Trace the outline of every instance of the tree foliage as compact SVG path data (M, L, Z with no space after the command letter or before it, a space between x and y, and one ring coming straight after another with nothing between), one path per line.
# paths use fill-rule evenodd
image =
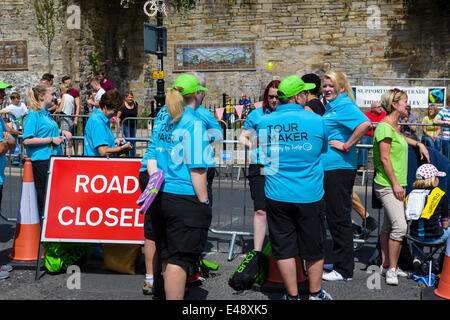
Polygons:
M48 70L50 73L52 68L51 59L51 52L52 44L54 40L57 33L57 26L58 22L62 16L63 12L62 7L64 0L34 0L34 6L37 22L35 26L40 40L47 50L48 60Z

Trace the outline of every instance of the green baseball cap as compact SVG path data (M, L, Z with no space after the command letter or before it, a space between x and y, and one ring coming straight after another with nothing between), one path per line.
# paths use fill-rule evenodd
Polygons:
M0 81L0 89L2 89L11 88L12 86L12 85L4 83L1 79Z
M305 83L301 78L296 75L292 75L287 77L281 81L277 91L281 91L284 95L278 97L282 99L289 98L303 91L308 90L315 89L316 85L312 83Z
M174 81L173 88L177 87L179 87L183 88L183 90L180 95L184 95L189 94L199 91L197 90L204 91L208 91L208 89L201 86L200 85L199 81L195 76L188 74L182 74ZM172 88L168 88L168 90L172 89Z

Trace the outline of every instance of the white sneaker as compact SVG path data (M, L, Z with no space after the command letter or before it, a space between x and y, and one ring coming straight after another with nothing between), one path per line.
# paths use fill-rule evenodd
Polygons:
M408 273L404 271L399 268L396 269L397 273L397 276L402 277L409 277L409 274ZM380 268L382 276L386 276L386 273L388 269L381 266L380 267Z
M386 271L386 284L391 285L398 285L398 275L396 269L392 268Z
M330 281L337 281L341 280L348 281L353 279L351 278L344 278L341 274L334 270L332 271L327 273L323 273L322 278L323 280Z

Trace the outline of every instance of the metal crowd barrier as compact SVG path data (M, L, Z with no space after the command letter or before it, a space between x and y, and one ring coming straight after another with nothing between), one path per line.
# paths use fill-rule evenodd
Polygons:
M211 233L229 236L231 237L228 249L228 261L232 260L234 256L234 247L238 237L241 241L244 250L244 236L253 237L253 209L248 215L247 206L253 207L246 176L249 160L249 149L238 141L245 119L239 119L229 125L223 120L218 120L224 131L225 140L212 143L215 151L216 175L213 184L213 218L210 229ZM140 144L139 149L144 155L152 133L154 118L136 117L136 118L124 118L120 125L115 127L117 137L122 137ZM13 166L10 159L15 156L11 152L7 155L9 160L5 171L6 175L3 192L3 209L8 205L8 210L0 210L0 216L7 221L11 222L17 220L4 212L18 212L18 203L13 203L13 195L16 195L21 188L23 166ZM364 189L364 205L366 214L369 206L368 201L369 175L374 170L369 170L367 163L363 171L362 182ZM141 121L137 125L136 137L124 137L120 126L129 121ZM354 244L358 245L365 244L376 244L378 239L354 237ZM71 139L83 145L84 135L74 135ZM357 144L357 149L373 149L371 144ZM379 231L381 210L378 210L378 229ZM428 126L423 124L415 123L413 124L400 124L405 125ZM57 120L67 115L53 115ZM86 115L75 116L83 119L85 126ZM82 155L82 147L79 151L74 154ZM24 157L24 149L22 145L22 157ZM216 248L219 252L218 242Z

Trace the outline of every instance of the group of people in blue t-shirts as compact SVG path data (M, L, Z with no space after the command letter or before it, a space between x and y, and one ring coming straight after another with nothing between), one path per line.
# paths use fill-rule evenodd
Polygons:
M347 281L352 279L354 266L353 245L353 229L351 217L352 195L357 163L356 145L371 126L370 120L361 112L356 104L348 79L344 73L332 70L327 72L322 79L306 82L296 75L269 82L264 92L262 107L254 110L248 115L239 140L251 150L248 179L254 206L254 243L256 251L261 252L267 225L272 249L272 257L276 260L286 291L285 300L299 300L295 257L299 256L306 261L310 300L332 300L331 295L322 289L322 281ZM207 91L205 78L200 73L190 72L178 76L166 96L166 103L156 117L150 142L141 163L139 175L140 190L144 191L150 178L156 171L164 171L165 178L157 196L145 214L144 227L144 247L146 274L143 289L143 294L154 294L169 300L183 299L189 268L198 262L205 247L212 216L212 185L215 171L212 143L223 139L222 128L209 110L201 106ZM30 111L25 121L23 143L32 162L39 208L42 215L50 156L63 154L61 144L72 137L70 131L60 130L48 111L54 98L54 90L50 85L42 83L30 89ZM406 111L405 95L395 89L383 98L382 104L388 113L386 122L376 128L374 143L379 189L389 195L389 200L380 194L385 210L399 211L390 204L398 199L404 184L396 182L399 161L403 164L404 158L389 151L400 149L407 144L417 148L422 157L430 160L425 146L415 141L397 139L395 133L383 128L390 128L389 121L394 121ZM117 90L109 90L102 95L85 127L84 156L106 156L123 153L131 149L132 145L122 139L116 139L110 127L111 121L123 105L124 99ZM334 265L324 273L324 245L327 226L333 239ZM447 201L434 180L429 185L416 187L432 189L409 198L410 207L426 200L423 194L437 196ZM397 275L396 261L388 258L398 253L389 252L389 247L383 251L383 267L388 276ZM393 239L395 224L390 218L403 213L388 214L382 230L386 244ZM443 236L430 221L418 220L416 237L422 235L422 230ZM426 179L445 174L431 168L421 169L417 176ZM323 93L320 101L315 95L319 85ZM321 109L312 103L327 101ZM443 202L439 208L447 208L447 204ZM448 214L443 221L447 227ZM8 141L8 133L2 136Z

